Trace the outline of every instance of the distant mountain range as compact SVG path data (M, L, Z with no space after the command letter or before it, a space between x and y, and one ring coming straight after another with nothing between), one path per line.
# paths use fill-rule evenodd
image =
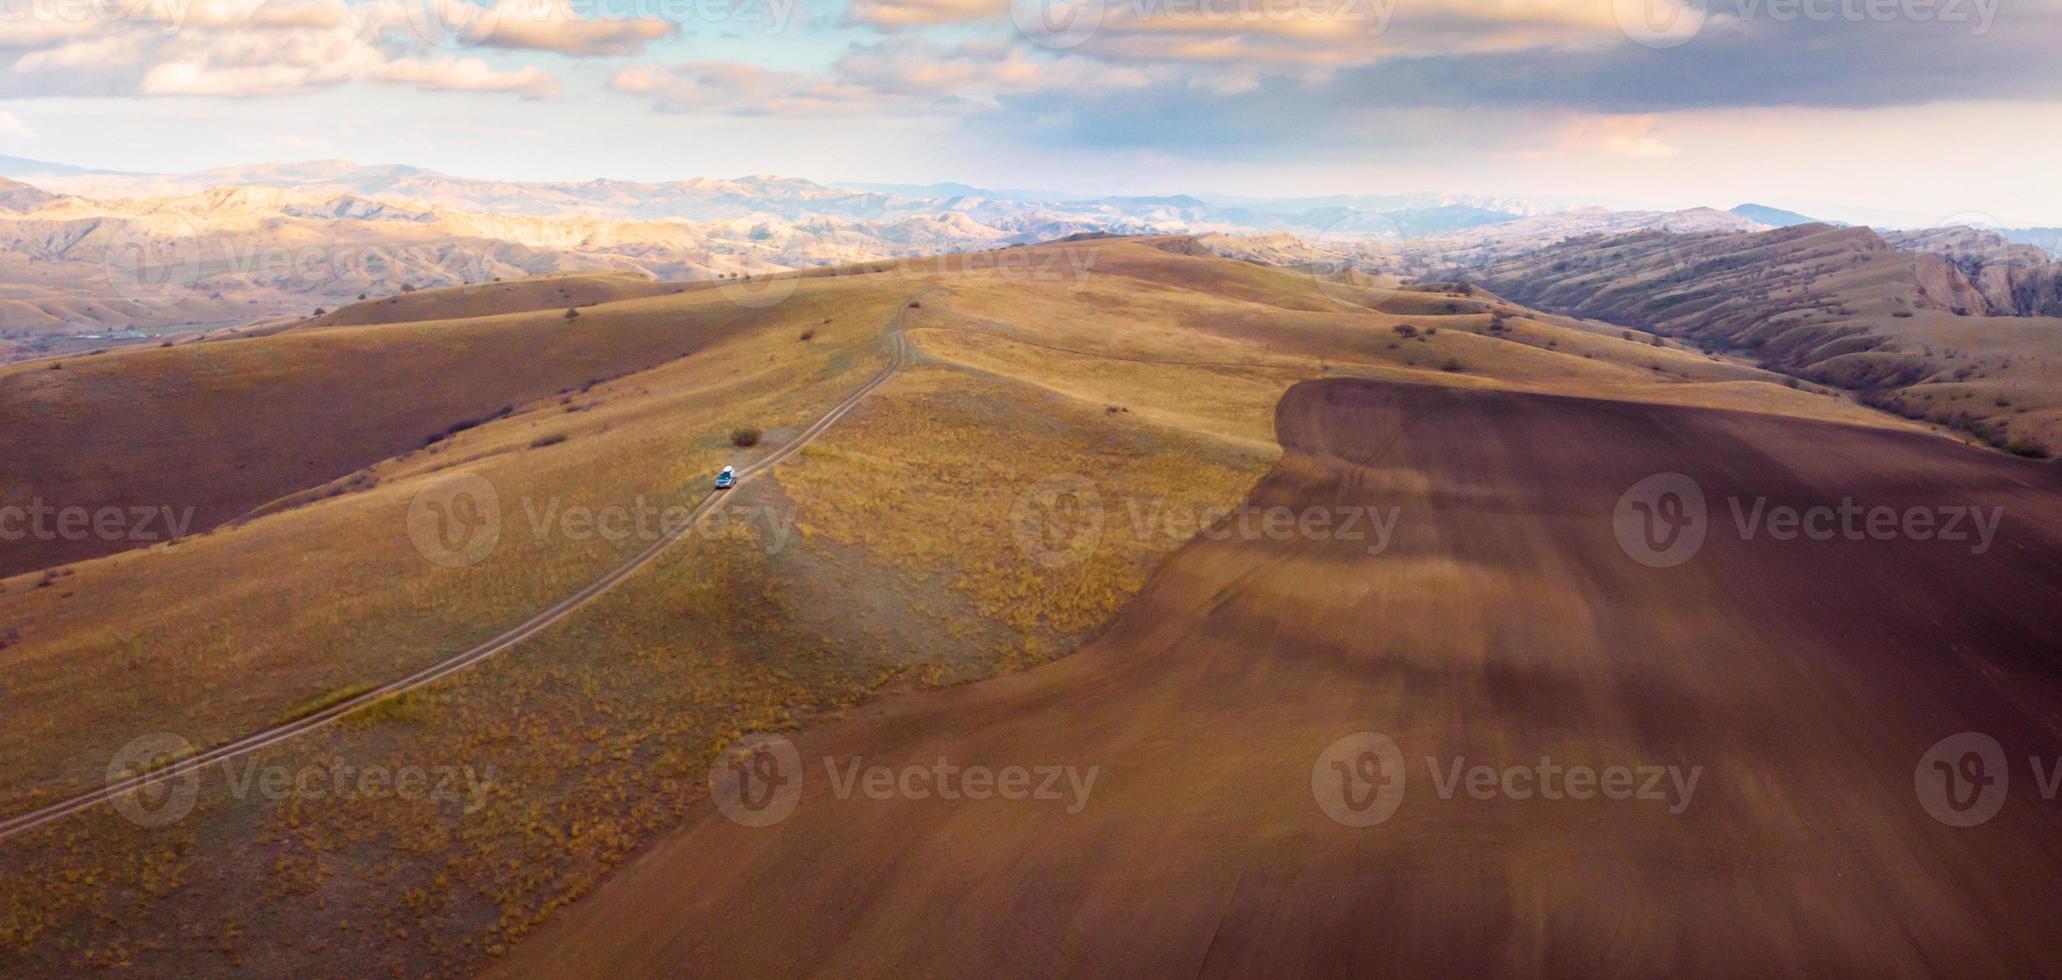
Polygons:
M1748 203L1733 207L1730 211L1751 221L1774 228L1789 227L1806 224L1826 224L1833 227L1848 227L1843 223L1817 219L1792 211L1756 204Z
M1483 265L1580 237L1654 231L1681 234L1745 233L1812 223L1806 215L1761 205L1664 211L1563 209L1524 199L1436 193L1333 195L1264 200L1208 199L1191 195L1076 197L960 184L834 186L768 175L655 182L610 180L523 182L466 178L410 166L321 161L229 167L181 174L124 173L0 156L0 359L62 349L67 335L97 340L177 327L236 323L269 316L300 316L366 295L552 272L619 271L670 279L704 279L1022 244L1080 234L1191 233L1228 254L1307 255L1377 271L1412 274L1450 265ZM1996 232L2000 244L2029 240L2053 250L2054 229ZM1953 236L1893 238L1898 247L1940 251ZM1281 236L1257 245L1238 244L1238 237Z

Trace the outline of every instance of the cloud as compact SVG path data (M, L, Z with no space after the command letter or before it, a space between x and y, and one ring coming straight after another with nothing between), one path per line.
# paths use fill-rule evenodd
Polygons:
M999 42L972 42L946 47L907 38L849 47L823 74L772 70L734 62L700 61L674 65L639 65L620 70L610 85L618 92L654 95L656 108L669 112L707 111L727 114L805 116L844 113L960 115L994 107L1002 94L1054 93L1090 87L1115 93L1147 85L1152 76L1146 70L1081 61L1063 64Z
M1605 116L1584 118L1576 121L1565 129L1561 143L1564 149L1578 152L1593 149L1608 155L1636 159L1658 159L1680 155L1680 148L1666 142L1656 133L1657 119L1651 115L1633 116Z
M679 113L705 111L739 115L820 115L843 111L882 111L893 101L863 87L838 82L830 78L728 62L702 61L663 66L630 66L618 72L610 86L620 92L654 96L654 107L663 112Z
M124 0L120 3L74 5L76 17L38 16L47 0L27 0L0 12L0 60L12 56L0 81L0 96L97 95L252 97L294 95L345 84L388 84L428 91L509 93L534 99L558 94L559 84L551 72L530 63L502 68L477 55L462 56L453 47L546 52L574 57L634 54L677 29L659 18L583 18L568 0L501 0L490 8L456 0L377 0L354 4L338 0Z
M844 14L844 23L866 25L885 31L962 22L998 19L1008 16L1010 0L854 0Z
M583 19L575 13L569 0L500 0L492 15L492 26L480 42L482 46L507 49L548 51L573 56L641 54L649 42L676 34L677 26L659 18L607 18Z
M36 139L37 135L31 128L12 112L0 110L0 137L31 140Z

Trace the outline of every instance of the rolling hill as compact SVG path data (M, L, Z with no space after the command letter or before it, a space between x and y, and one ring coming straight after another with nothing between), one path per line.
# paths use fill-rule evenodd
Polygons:
M314 713L478 647L635 559L649 564L491 659L364 707L313 733L197 773L190 814L164 826L140 826L103 807L10 835L0 853L0 959L11 976L124 964L152 973L173 962L272 973L317 956L342 972L465 973L493 961L674 829L707 812L706 767L744 732L813 728L894 695L1033 671L1097 636L1223 508L1237 506L1284 457L1276 405L1305 382L1350 378L1476 392L1579 395L1624 414L1675 404L1918 433L1917 427L1747 364L1513 304L1478 289L1303 272L1219 258L1187 237L1092 239L971 255L930 265L870 264L597 302L564 319L559 279L368 301L368 307L266 336L112 353L55 371L23 365L0 376L0 407L52 429L8 451L27 491L68 479L82 504L148 494L245 517L177 541L121 541L126 550L0 581L0 749L12 762L0 784L0 819L32 812L98 786L131 739L166 732L202 751ZM342 766L465 772L448 797L265 795L235 773ZM707 524L652 554L667 510L701 503L714 470L794 452L731 494ZM1086 546L1033 520L1046 493L1081 498L1086 487L1106 518ZM494 529L482 551L458 551L440 514ZM81 473L65 439L127 440ZM278 447L318 444L323 469ZM445 319L372 323L409 310ZM186 432L155 416L208 419Z
M1454 272L1515 300L1563 313L1638 327L1753 358L1766 366L1857 393L1868 402L1913 418L1970 433L1996 446L2041 456L2062 445L2062 399L2058 399L2056 351L2062 327L2051 298L2058 267L2037 253L1970 229L1888 239L1870 229L1803 225L1755 234L1682 235L1659 232L1577 239L1519 257ZM1901 252L1891 241L1926 250Z

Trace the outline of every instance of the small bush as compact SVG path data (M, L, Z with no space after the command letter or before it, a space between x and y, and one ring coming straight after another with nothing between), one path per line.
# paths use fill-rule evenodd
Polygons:
M2049 457L2049 452L2046 447L2035 441L2023 437L2014 439L2005 446L2005 451L2014 455L2034 459L2045 459Z
M755 446L760 442L762 434L758 428L742 427L733 430L730 434L730 440L735 447L744 448Z
M804 342L812 340L816 336L816 332L813 328L804 331L800 334L799 339Z
M563 443L569 439L565 433L551 433L534 439L528 446L533 449L542 448Z
M564 314L564 319L569 321L576 319L580 315L577 309L573 308L567 308Z
M504 405L494 413L481 417L459 421L426 438L423 444L427 447L443 441L459 433L511 415L514 411L514 405Z
M1444 372L1455 373L1465 371L1466 367L1463 363L1456 359L1449 358L1441 364L1440 370Z
M1418 336L1419 331L1413 324L1399 324L1394 327L1393 331L1397 336L1408 339Z

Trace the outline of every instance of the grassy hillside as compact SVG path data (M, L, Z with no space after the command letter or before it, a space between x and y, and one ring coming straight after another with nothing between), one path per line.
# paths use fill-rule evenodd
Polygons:
M589 306L628 299L671 294L709 285L661 282L636 273L574 273L411 291L367 299L312 319L309 326L341 326L438 320Z
M1355 376L1741 408L1894 427L1903 423L1745 364L1520 307L1483 294L1362 288L1136 241L1104 240L1026 249L1032 263L877 266L796 277L792 296L746 307L711 289L600 304L568 325L559 310L320 330L104 359L146 365L158 412L204 410L292 447L303 409L349 422L352 412L297 402L326 399L372 411L366 391L415 405L411 387L491 390L514 409L435 444L356 464L371 473L191 540L82 561L42 588L36 575L0 581L1 814L19 813L97 783L126 741L156 731L213 746L464 651L578 589L650 542L564 518L699 502L714 470L779 448L885 364L890 325L904 324L916 355L819 440L733 495L723 518L576 615L496 659L253 758L260 767L466 767L491 777L478 793L444 801L239 794L225 772L205 773L192 815L162 829L136 826L103 808L10 839L0 851L0 971L14 976L114 964L161 972L172 960L276 973L316 957L339 972L470 973L701 806L707 762L743 732L803 727L892 691L988 678L1063 656L1103 627L1212 508L1237 504L1277 458L1273 406L1300 380ZM498 543L474 564L438 564L420 540L419 504L459 476L483 480L499 502ZM1055 564L1023 514L1050 487L1092 489L1102 520ZM122 431L134 409L69 388L0 388L12 412L34 391L78 432ZM135 457L96 453L112 485L160 479ZM559 371L590 377L603 362L634 372L560 395ZM189 480L236 482L235 472L189 468ZM506 377L545 391L515 402ZM735 446L739 428L761 430L757 446ZM204 407L237 398L245 414Z
M0 370L0 455L10 462L0 486L0 505L149 509L190 518L190 531L205 531L275 501L341 480L353 486L383 478L376 464L414 451L440 452L443 436L501 415L556 410L559 398L580 398L596 384L651 368L793 317L725 302L713 292L622 301L583 309L581 317L566 320L552 279L525 293L552 303L535 312L500 312L505 296L489 295L480 315L448 320L291 330L269 336L205 344L131 350ZM95 534L34 536L0 544L0 575L47 568L158 541ZM455 298L415 293L426 307L449 313Z
M1753 359L1770 368L1856 392L1868 403L2026 455L2045 455L2062 446L2062 365L2054 360L2062 334L2062 318L1969 315L1989 308L1980 292L1949 262L1935 255L1894 251L1872 230L1813 224L1756 234L1674 235L1658 232L1603 239L1580 239L1466 273L1468 277L1515 300L1576 315L1640 327Z

